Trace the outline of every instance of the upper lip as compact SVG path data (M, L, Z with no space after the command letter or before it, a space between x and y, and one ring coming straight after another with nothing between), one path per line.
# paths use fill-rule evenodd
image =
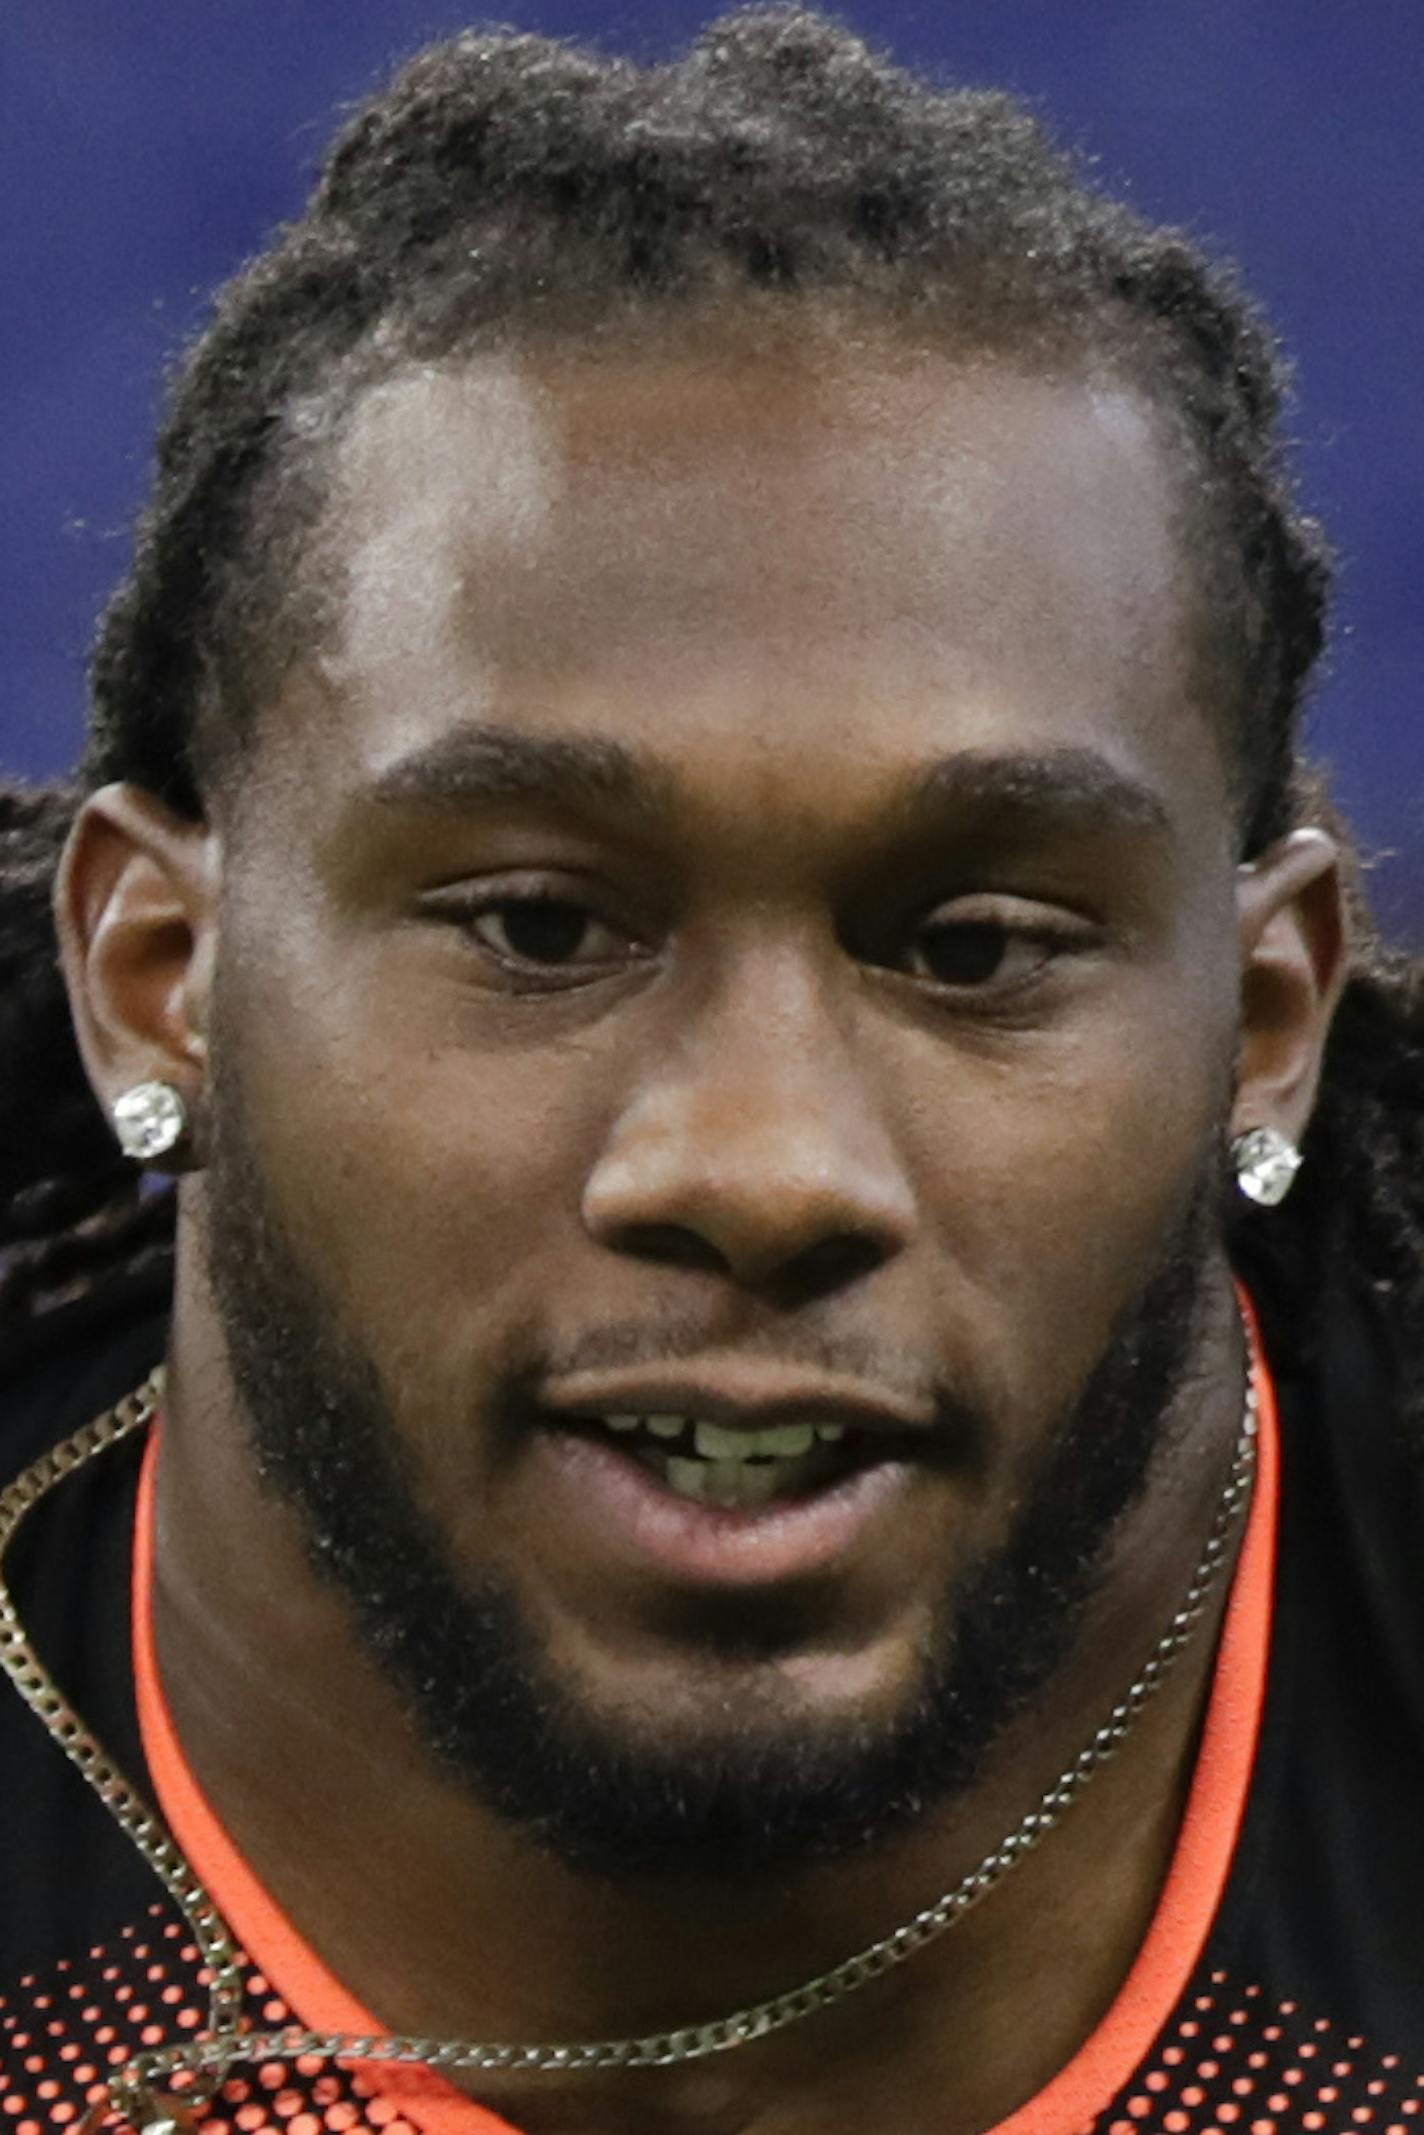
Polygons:
M611 1414L679 1415L752 1430L793 1422L837 1423L848 1429L887 1433L926 1432L933 1420L923 1409L899 1397L869 1391L846 1382L773 1371L760 1359L754 1369L696 1377L671 1375L665 1368L630 1374L580 1373L542 1391L539 1406L559 1416L595 1420Z

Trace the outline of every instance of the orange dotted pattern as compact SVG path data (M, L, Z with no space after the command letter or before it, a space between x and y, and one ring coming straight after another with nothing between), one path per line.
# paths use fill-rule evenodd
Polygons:
M1272 2000L1255 1984L1238 1987L1220 1970L1198 1977L1147 2061L1111 2106L1077 2135L1424 2135L1424 2073L1291 2000ZM138 2051L199 2028L204 2021L206 1975L185 1927L160 1906L79 1962L64 1960L45 1980L30 1974L0 1998L0 2135L45 2135L74 2130L88 2109L105 2101L105 2078ZM196 2135L420 2135L364 2073L301 2057L245 2067L225 2081L196 2125ZM294 2021L292 2011L255 1969L247 1975L248 2016L266 2029Z
M46 1979L26 1974L11 1993L0 1994L0 2135L74 2135L87 2110L106 2101L105 2079L140 2050L172 2041L205 2023L207 1973L185 1927L157 1904L140 1923L124 1927L108 1944L97 1946L81 1961L61 1960ZM199 2135L420 2135L360 2072L334 2071L326 2062L301 2059L247 2068L227 2080L196 2127ZM292 2012L260 1973L251 1970L246 1979L250 2020L268 2029L292 2022Z
M1424 2135L1424 2073L1405 2067L1398 2054L1373 2050L1366 2038L1288 2000L1270 2000L1255 1983L1235 1988L1228 1974L1217 1969L1185 1995L1150 2059L1109 2111L1091 2124L1091 2135L1300 2135Z

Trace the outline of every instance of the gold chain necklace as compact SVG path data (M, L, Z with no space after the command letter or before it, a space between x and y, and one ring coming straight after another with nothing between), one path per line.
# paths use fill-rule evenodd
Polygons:
M1252 1342L1241 1428L1213 1524L1183 1599L1138 1676L1062 1774L1000 1843L946 1893L886 1936L791 1990L709 2022L636 2037L555 2044L484 2043L405 2036L352 2036L291 2028L261 2031L242 2028L242 1953L210 1895L153 1808L123 1775L64 1698L30 1643L3 1575L5 1553L24 1516L56 1485L109 1447L148 1425L160 1403L165 1379L160 1365L138 1389L35 1462L0 1495L0 1667L132 1840L183 1915L209 1974L208 2030L197 2037L139 2053L107 2081L108 2102L93 2108L76 2133L87 2135L114 2111L144 2135L180 2135L191 2107L210 2098L234 2062L300 2057L416 2064L441 2072L562 2073L684 2064L758 2040L829 2007L912 1956L965 1916L1056 1826L1095 1773L1114 1756L1191 1638L1230 1553L1230 1542L1254 1478L1257 1428L1256 1377ZM186 2090L164 2089L179 2075L190 2079Z

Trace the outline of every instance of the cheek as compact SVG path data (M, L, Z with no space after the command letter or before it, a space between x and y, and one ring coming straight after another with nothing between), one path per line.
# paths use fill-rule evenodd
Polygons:
M468 1321L511 1287L532 1255L547 1283L550 1258L575 1217L600 1086L583 1049L569 1042L537 1046L481 1041L479 1010L466 989L409 983L350 957L311 967L303 963L266 971L259 999L233 998L228 1024L241 1030L245 1111L281 1222L332 1298L365 1332L375 1355L468 1349Z
M935 1078L924 1072L911 1111L923 1214L948 1279L943 1293L961 1339L998 1361L998 1376L1033 1408L1080 1382L1174 1239L1214 1152L1229 1100L1233 1037L1228 1003L1203 998L1190 1005L1164 995L1154 1010L1085 1021L1072 1036L1029 1041L991 1056L941 1061Z

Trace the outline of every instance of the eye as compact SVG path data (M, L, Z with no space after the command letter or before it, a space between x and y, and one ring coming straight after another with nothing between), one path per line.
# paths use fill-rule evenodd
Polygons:
M517 895L505 894L466 909L465 924L468 932L502 962L525 967L564 968L600 968L615 962L627 950L627 939L583 904L544 892Z
M1046 914L1025 910L1021 913L931 914L916 931L905 959L910 975L947 989L998 994L1026 985L1047 971L1058 958L1082 943L1066 923L1050 923Z

